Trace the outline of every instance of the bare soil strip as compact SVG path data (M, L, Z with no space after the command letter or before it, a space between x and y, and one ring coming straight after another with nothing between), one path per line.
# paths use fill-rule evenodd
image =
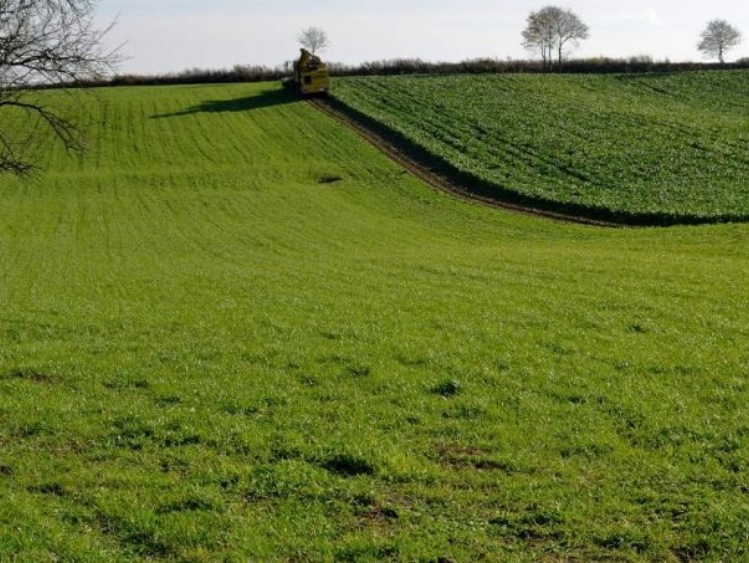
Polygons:
M429 163L416 158L411 154L407 154L405 147L375 130L362 120L340 110L328 99L310 97L309 102L319 110L355 131L373 146L416 177L435 189L465 200L518 213L561 221L601 227L610 227L623 228L625 225L620 224L510 203L475 193L471 188L460 182L456 175L435 170Z

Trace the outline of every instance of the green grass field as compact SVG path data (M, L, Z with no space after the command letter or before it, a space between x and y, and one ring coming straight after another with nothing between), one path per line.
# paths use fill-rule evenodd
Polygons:
M337 123L268 84L114 89L93 93L84 109L93 124L90 153L80 161L52 151L45 176L29 182L0 180L0 559L31 561L181 560L186 561L548 560L726 560L746 558L749 541L749 307L745 287L749 269L749 224L613 231L519 216L459 201L422 185Z
M749 71L664 74L602 75L503 75L430 77L412 76L349 78L336 81L335 97L358 112L375 119L452 166L486 184L477 189L506 198L587 216L632 223L661 224L749 220Z

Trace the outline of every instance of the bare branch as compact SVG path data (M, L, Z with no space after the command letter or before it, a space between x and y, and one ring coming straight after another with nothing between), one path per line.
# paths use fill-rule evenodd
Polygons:
M99 78L111 72L120 59L116 51L106 50L103 40L114 24L99 30L94 24L93 17L98 0L0 0L0 112L20 110L40 121L45 127L34 129L36 135L48 135L58 140L70 151L81 151L83 146L76 123L64 115L59 108L49 108L39 103L37 98L32 98L30 93L41 87L60 86ZM0 144L0 172L23 173L31 168L29 149L34 143L22 141L24 129L0 120L2 138Z

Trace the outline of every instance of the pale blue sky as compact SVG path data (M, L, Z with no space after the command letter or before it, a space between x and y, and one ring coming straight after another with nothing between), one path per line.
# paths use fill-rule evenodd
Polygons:
M530 56L520 45L520 36L528 12L551 3L572 9L591 27L591 37L576 50L575 55L582 57L600 56L625 57L647 54L659 60L702 60L695 47L699 34L709 19L725 18L745 33L746 41L728 55L729 60L749 56L749 0L633 0L625 2L570 0L566 2L515 0L347 0L100 0L98 16L102 23L119 14L119 21L108 40L113 44L127 41L122 53L130 58L120 68L121 72L154 73L177 71L192 67L224 68L239 64L260 64L275 66L295 57L298 47L296 36L303 27L314 25L327 30L331 45L323 54L326 59L349 63L397 58L420 58L431 61L457 61L469 58L526 58Z

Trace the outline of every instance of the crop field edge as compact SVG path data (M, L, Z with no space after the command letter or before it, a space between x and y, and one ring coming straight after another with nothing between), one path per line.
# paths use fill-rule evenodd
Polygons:
M314 107L351 129L382 153L434 189L445 192L464 200L527 215L560 221L601 227L620 228L626 225L622 223L592 218L581 215L570 214L527 203L520 203L487 195L469 187L474 180L467 180L459 177L465 174L407 139L397 139L402 135L395 131L337 100L329 98L312 98L308 100ZM348 109L359 115L348 114ZM439 162L431 162L434 158Z
M548 198L523 194L496 183L485 180L470 172L458 169L444 158L435 154L388 125L345 103L333 93L326 98L316 98L323 103L314 104L336 113L359 135L378 137L382 142L376 144L391 158L396 154L412 163L411 171L415 168L426 171L428 175L437 180L437 186L426 177L420 178L435 187L470 200L519 212L564 221L610 227L662 227L741 223L749 222L749 214L725 214L713 216L700 216L662 212L643 213L609 209L605 207L564 202Z

